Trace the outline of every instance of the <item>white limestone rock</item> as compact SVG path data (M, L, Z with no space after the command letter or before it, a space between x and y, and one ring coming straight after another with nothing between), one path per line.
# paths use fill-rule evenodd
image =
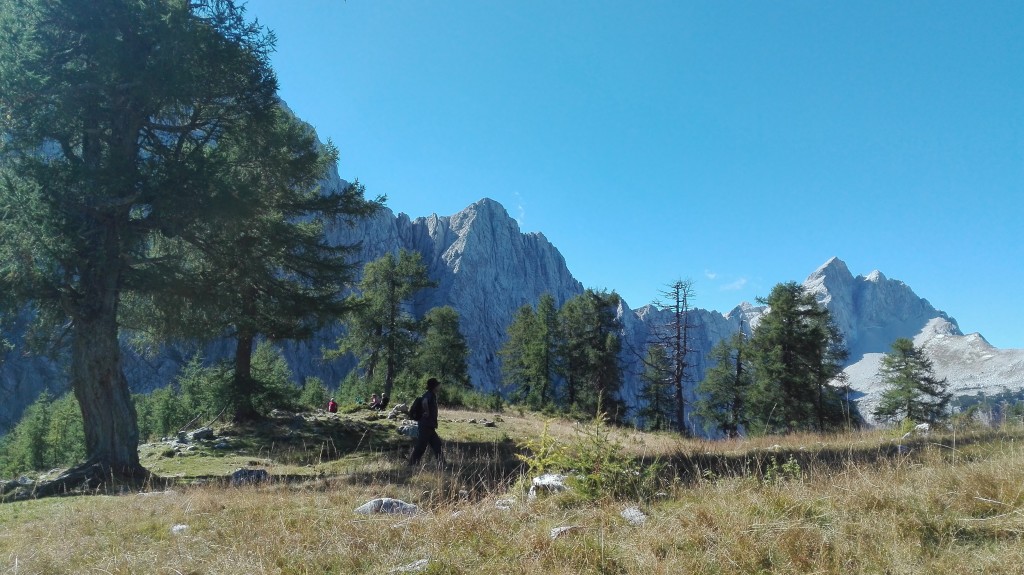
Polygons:
M647 519L647 515L638 508L636 507L630 507L621 511L620 516L627 521L630 525L637 526L643 526Z
M386 514L415 514L419 512L419 508L415 505L407 503L402 500L384 497L386 498L377 498L367 502L354 510L355 513L366 515L381 513Z

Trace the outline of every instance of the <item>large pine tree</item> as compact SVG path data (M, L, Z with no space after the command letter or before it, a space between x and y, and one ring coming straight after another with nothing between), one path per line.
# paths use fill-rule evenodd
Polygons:
M0 151L0 286L19 303L32 302L39 320L70 327L70 379L83 413L89 474L95 481L113 475L137 478L147 475L139 461L136 417L123 371L118 337L120 297L129 290L152 291L162 287L147 250L157 238L176 236L238 208L237 202L216 192L220 178L229 168L218 155L209 153L219 138L240 125L256 125L271 118L276 105L276 80L268 61L273 39L256 25L246 22L242 10L229 0L205 2L102 0L0 0Z
M839 426L849 420L850 412L838 386L846 353L841 335L832 321L828 310L817 302L814 296L794 281L776 285L768 297L757 301L770 307L753 334L751 343L755 368L755 380L750 392L748 404L750 420L758 425L759 429L771 432L806 430L824 430Z
M452 306L443 306L431 309L425 315L421 324L422 335L415 353L414 370L418 379L433 377L445 384L441 389L442 398L446 399L460 390L468 390L472 388L468 370L467 358L469 354L469 349L465 338L460 330L458 313Z
M879 404L873 414L883 420L897 421L905 419L916 422L933 422L943 419L947 416L946 410L952 398L945 379L937 379L934 374L931 360L909 338L898 338L892 345L891 349L882 359L879 373L886 388L883 392Z
M618 294L588 289L583 293L569 300L559 311L559 360L558 370L566 388L565 397L567 407L588 415L598 415L600 410L619 421L625 416L625 408L620 396L622 376L619 354L622 346L619 334L621 325L617 317L617 312L620 301Z
M528 304L521 307L507 329L507 340L499 352L502 362L502 371L505 382L512 387L512 397L515 401L522 402L533 409L541 409L554 405L558 339L558 313L554 298L551 294L545 293L540 298L535 309Z

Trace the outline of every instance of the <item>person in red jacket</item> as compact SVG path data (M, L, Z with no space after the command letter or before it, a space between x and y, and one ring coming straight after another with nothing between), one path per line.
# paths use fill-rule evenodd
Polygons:
M327 406L328 412L332 413L336 413L338 409L338 404L336 403L334 398L331 398Z

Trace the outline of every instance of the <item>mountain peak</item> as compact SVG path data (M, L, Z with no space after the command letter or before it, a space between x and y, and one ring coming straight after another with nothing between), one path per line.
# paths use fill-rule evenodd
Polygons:
M886 276L882 272L878 270L872 270L864 279L869 282L876 283L883 282L887 280Z
M826 276L848 276L852 277L852 275L844 261L843 261L837 257L832 257L811 274L808 278L809 280Z
M470 210L478 212L482 212L503 217L508 217L507 211L501 203L493 199L485 197L475 202L462 211Z
M803 284L808 291L815 294L821 304L830 307L830 303L834 300L849 302L854 279L846 264L837 257L832 257L806 278Z

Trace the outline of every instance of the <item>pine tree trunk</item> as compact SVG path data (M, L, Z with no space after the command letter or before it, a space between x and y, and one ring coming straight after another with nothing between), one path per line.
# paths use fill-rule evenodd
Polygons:
M139 438L136 415L126 378L123 372L116 323L116 303L112 302L86 317L76 317L74 321L74 338L72 343L71 384L82 411L88 464L99 465L104 473L125 478L140 478L147 474L139 462L138 449Z
M255 420L259 415L252 401L255 389L251 371L252 359L255 337L251 332L243 330L238 334L236 342L235 365L233 380L233 398L235 405L234 420L239 421Z

